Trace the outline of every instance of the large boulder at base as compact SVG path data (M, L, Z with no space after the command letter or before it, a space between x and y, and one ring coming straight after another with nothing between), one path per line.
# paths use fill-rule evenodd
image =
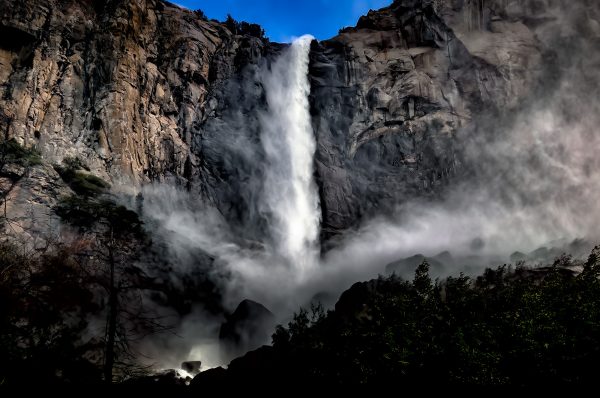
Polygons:
M246 299L241 302L236 309L221 326L219 336L224 357L230 359L241 355L250 350L258 348L262 345L270 342L270 337L274 330L275 322L275 316L265 307L259 303Z

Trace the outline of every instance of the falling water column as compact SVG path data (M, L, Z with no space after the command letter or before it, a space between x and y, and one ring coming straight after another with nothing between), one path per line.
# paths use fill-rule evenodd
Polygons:
M310 93L310 85L308 79L308 70L310 46L313 37L308 35L295 40L262 76L268 107L268 111L261 115L261 140L266 155L262 206L261 210L269 220L270 237L273 248L290 266L297 267L299 272L315 265L320 219L319 199L313 176L313 159L316 147L314 134L312 130L308 97Z

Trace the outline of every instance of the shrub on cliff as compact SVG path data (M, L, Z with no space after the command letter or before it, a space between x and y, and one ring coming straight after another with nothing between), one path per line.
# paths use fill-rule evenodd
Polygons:
M110 188L110 184L99 177L94 175L89 172L89 168L78 158L65 158L62 165L54 165L54 167L64 181L69 185L71 189L79 195L86 196L96 196L106 192Z
M227 28L234 34L239 35L246 35L257 38L261 39L265 39L265 32L260 25L246 22L244 21L239 22L235 20L232 16L228 14L227 18L224 23Z
M14 138L0 142L0 171L5 164L13 163L25 167L40 165L42 162L41 156L38 150L34 148L28 148L21 146Z

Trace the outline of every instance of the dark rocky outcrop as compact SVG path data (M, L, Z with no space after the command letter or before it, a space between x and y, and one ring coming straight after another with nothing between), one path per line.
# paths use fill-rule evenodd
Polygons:
M255 349L263 344L270 342L270 336L275 325L275 316L265 307L259 303L247 299L242 301L222 325L220 329L219 336L223 352L225 358L234 358L250 350Z
M227 370L221 367L216 367L202 372L195 377L193 379L190 384L191 388L195 388L196 387L202 391L211 390L222 389L226 386L227 378Z
M200 373L191 381L190 386L193 391L217 390L222 391L244 391L248 389L266 391L270 391L276 388L284 387L289 380L290 375L286 373L286 369L279 366L283 363L275 349L271 346L264 346L249 352L242 356L233 360L226 369L220 367L208 370Z

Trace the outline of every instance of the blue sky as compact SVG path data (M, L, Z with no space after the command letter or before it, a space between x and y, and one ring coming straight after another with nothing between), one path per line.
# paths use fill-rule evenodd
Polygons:
M335 36L340 28L347 26L353 26L361 15L365 14L370 9L377 9L391 4L392 0L170 0L177 4L193 10L200 9L210 18L224 20L229 12L235 19L259 24L263 27L267 35L272 41L283 42L289 41L294 37L298 37L304 34L311 34L320 40L327 39Z

